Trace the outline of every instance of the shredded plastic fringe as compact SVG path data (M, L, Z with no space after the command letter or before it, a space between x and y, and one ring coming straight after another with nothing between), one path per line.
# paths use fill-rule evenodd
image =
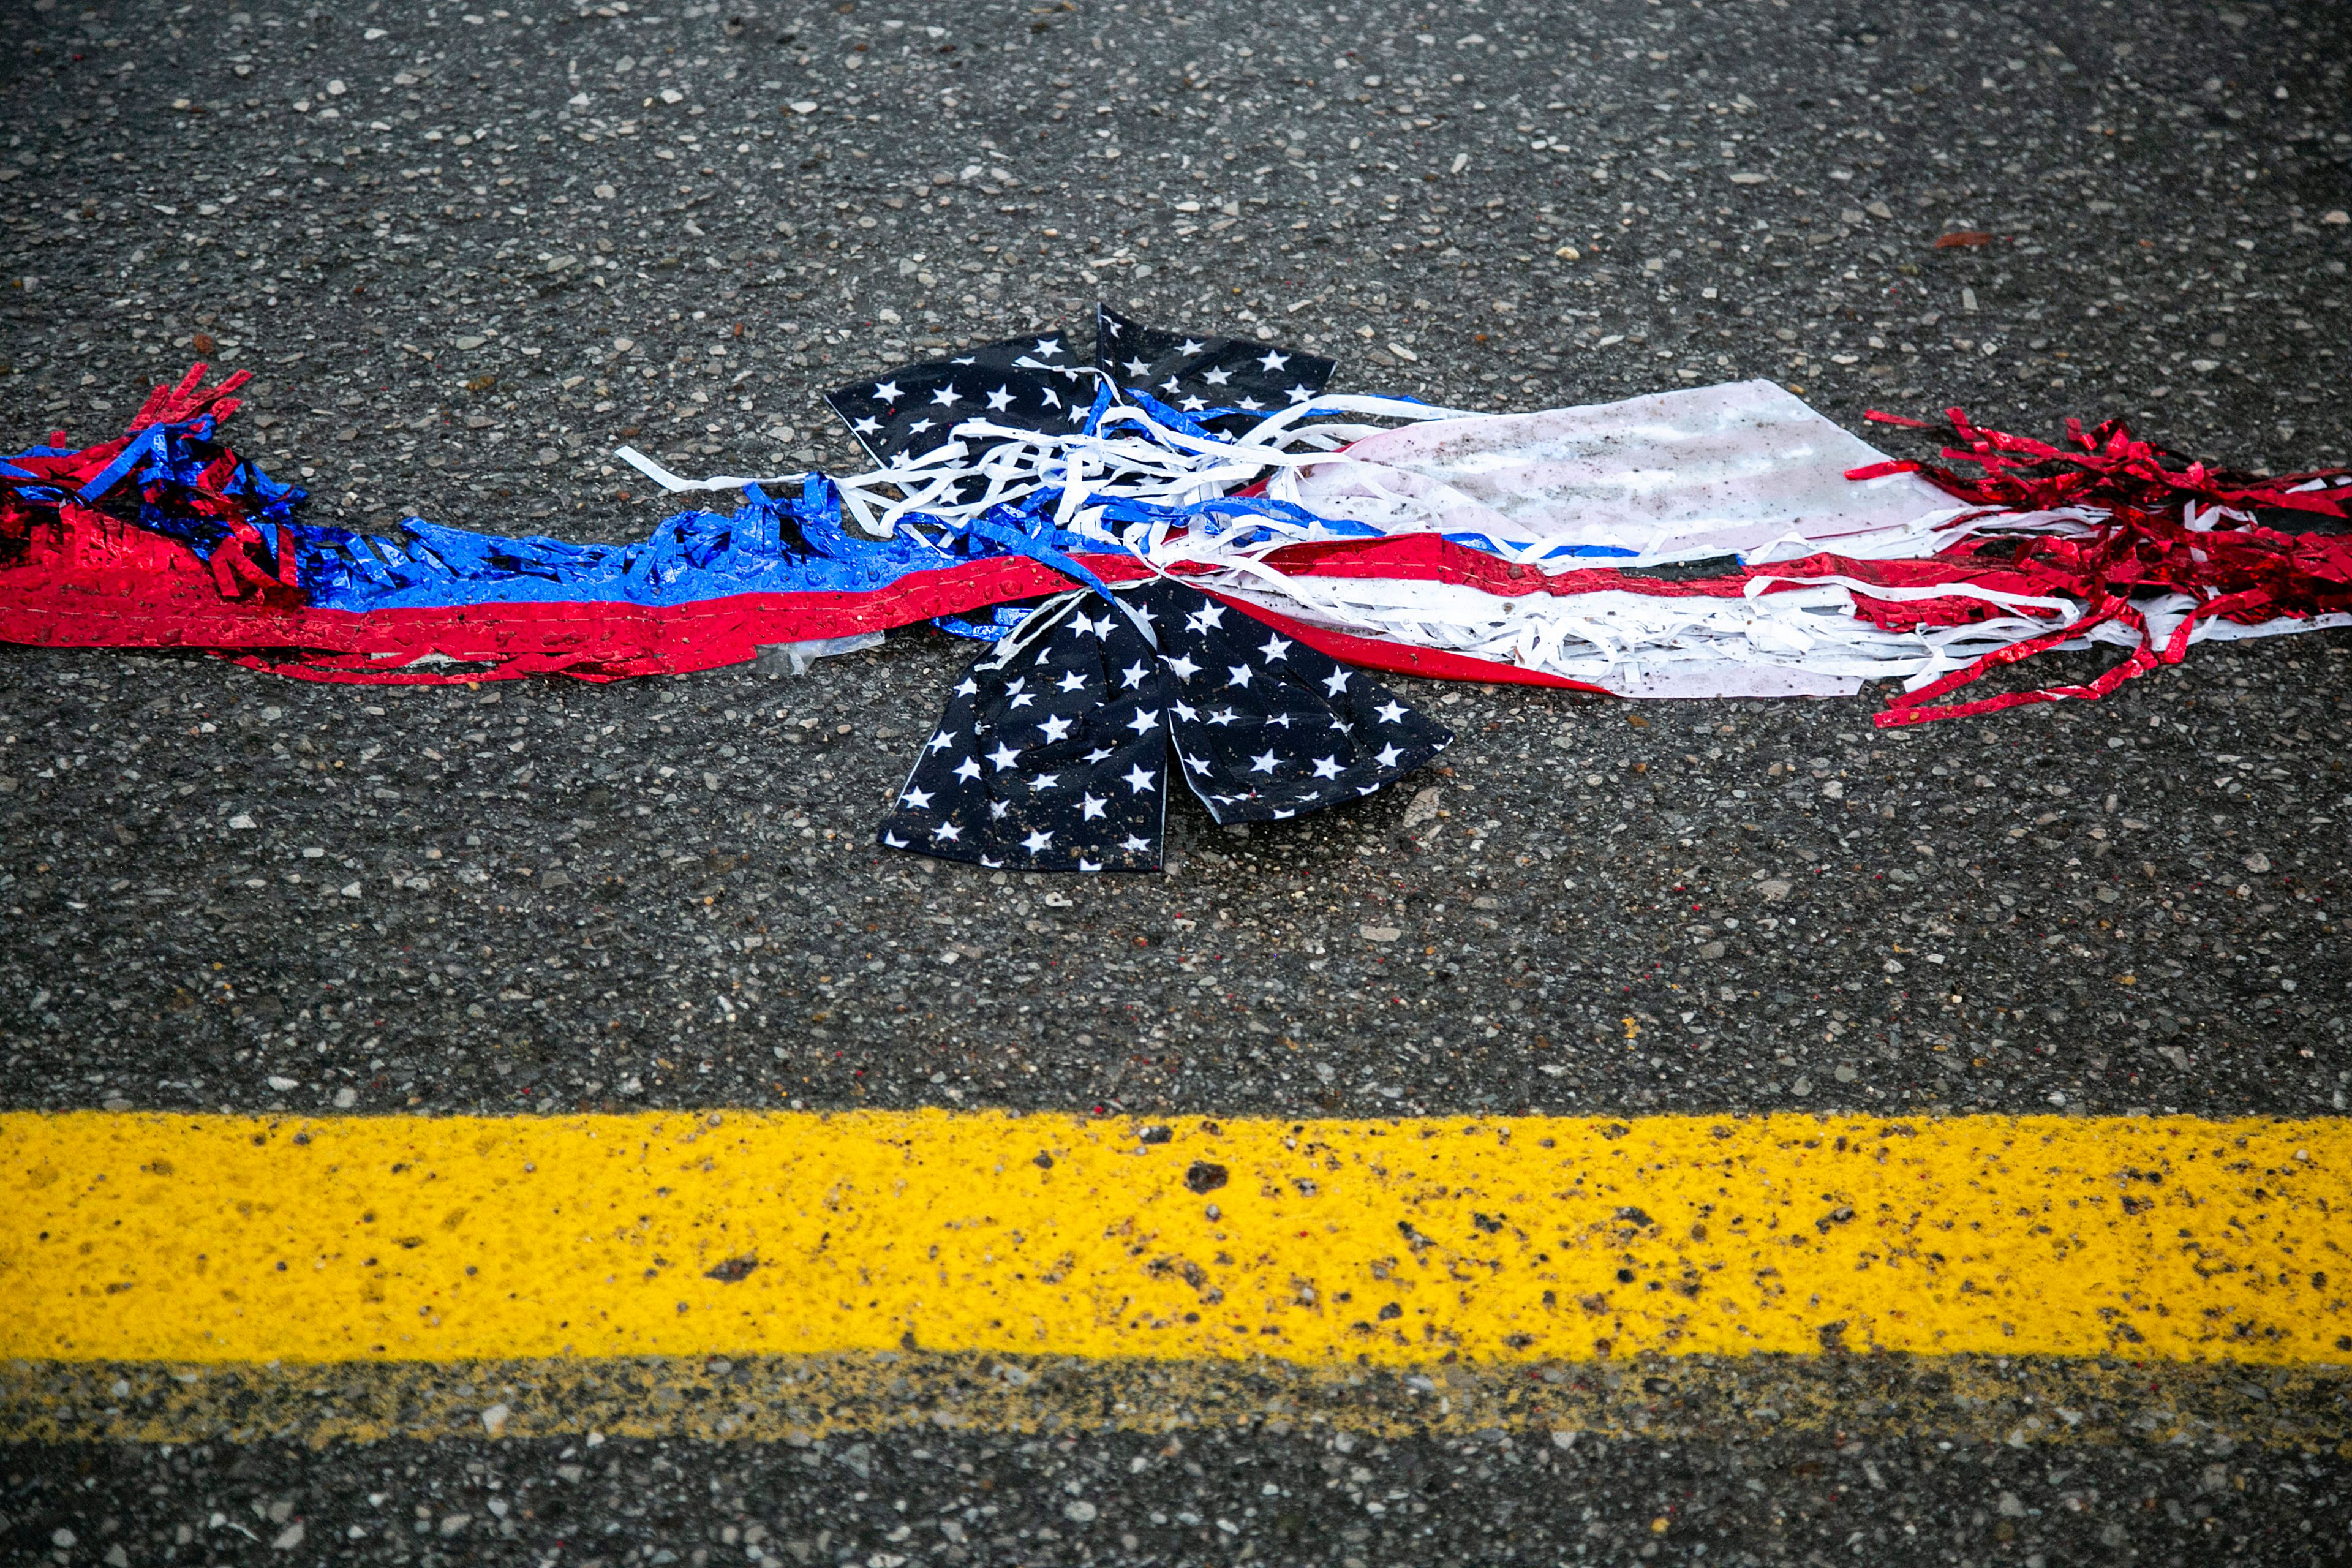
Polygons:
M1987 529L1955 545L1944 558L2079 606L2070 624L1985 653L1965 666L1894 699L1874 721L1882 728L1989 712L2032 703L2098 698L2159 664L2179 663L2199 631L2221 623L2251 629L2282 623L2341 624L2352 611L2352 534L2321 531L2352 522L2352 469L2329 469L2271 478L2206 465L2135 437L2120 418L2087 430L2070 418L2061 446L1978 426L1958 407L1947 410L1945 460L1979 468L1974 479L1940 465L1905 459L1853 470L1847 477L1864 480L1896 472L1917 473L1962 500L1998 511L2072 511L2093 519L2086 530L2063 536ZM1946 704L1937 701L1997 670L2113 626L2132 636L2129 656L2089 682L2051 686ZM1927 431L1937 426L1872 410L1870 421ZM2276 525L2289 520L2304 525L2294 532Z
M828 641L932 618L967 635L1002 631L992 607L1083 584L1179 575L1349 661L1389 670L1653 695L1829 694L1890 676L1907 686L1875 720L1890 726L2102 695L2204 639L2352 624L2352 470L2266 478L2188 461L2109 423L2052 445L1979 427L1951 410L1942 463L1889 460L1844 471L1853 482L1913 473L1958 502L1827 551L1793 527L1746 558L1654 562L1622 544L1395 528L1311 510L1300 476L1347 467L1363 438L1407 423L1481 418L1392 398L1318 396L1229 438L1144 395L1099 394L1081 429L1050 436L969 420L950 444L913 462L847 478L684 479L639 461L672 489L740 489L735 511L683 511L627 545L489 536L410 518L392 539L299 521L302 490L273 480L222 442L243 373L207 387L203 365L154 392L121 438L79 449L63 436L0 463L0 639L43 645L193 647L306 679L420 683L561 674L598 680L737 664L764 647ZM2126 657L2092 680L1945 702L2002 668L2094 642L2123 646ZM1879 424L1939 428L1874 412Z

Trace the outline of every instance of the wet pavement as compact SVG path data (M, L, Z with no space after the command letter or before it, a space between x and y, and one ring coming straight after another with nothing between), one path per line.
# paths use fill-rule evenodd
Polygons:
M2352 340L2352 32L2330 5L1860 8L1794 5L1252 8L788 6L232 11L37 5L8 18L4 418L17 436L98 440L195 357L257 375L230 438L315 494L314 516L622 540L667 510L609 450L625 441L696 473L851 464L817 393L950 345L1077 321L1097 298L1153 322L1262 336L1340 358L1337 387L1514 411L1764 375L1841 419L1950 406L2026 434L2113 415L2179 450L2280 470L2352 461L2344 359ZM418 690L302 685L194 656L0 652L0 1021L9 1109L501 1113L650 1107L1003 1107L1153 1116L1852 1111L2328 1116L2352 1089L2344 921L2352 633L2209 647L2105 700L1883 733L1859 700L1630 704L1568 693L1393 681L1461 735L1438 767L1344 811L1241 833L1174 811L1166 877L1036 879L886 854L871 833L970 647L919 626L844 659L602 686L538 681ZM10 1542L72 1561L496 1561L1444 1562L2328 1562L2342 1556L2341 1459L2314 1437L2016 1447L1984 1435L1498 1434L1363 1439L1263 1421L1173 1433L877 1433L817 1447L632 1438L12 1447Z

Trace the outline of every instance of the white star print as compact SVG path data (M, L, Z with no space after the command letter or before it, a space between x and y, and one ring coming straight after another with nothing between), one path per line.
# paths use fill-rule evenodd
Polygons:
M1114 755L1113 748L1098 747L1087 752L1085 761L1090 764L1097 763Z
M1202 668L1185 654L1171 660L1163 656L1162 664L1172 672L1177 674L1180 679L1188 680Z
M919 434L935 426L935 422L927 417L911 424L908 428L910 434Z
M1186 625L1188 630L1196 634L1205 633L1209 629L1220 627L1224 608L1222 605L1212 603L1188 616Z
M977 363L976 356L963 356L951 359L950 363L963 366L969 366Z
M1207 759L1186 756L1182 756L1181 761L1197 774L1207 775L1211 770L1211 763Z
M1229 725L1236 721L1238 718L1237 711L1228 707L1212 715L1209 721L1213 725L1222 726Z
M1051 357L1059 355L1064 351L1058 340L1048 338L1036 341L1034 352L1041 356Z
M1122 689L1132 689L1141 684L1149 673L1148 667L1141 662L1138 662L1121 672L1123 683Z
M880 423L870 416L865 416L858 419L853 426L854 433L862 436L880 433L882 427Z
M932 830L932 836L935 841L950 842L961 838L961 828L951 822L942 822Z
M1065 405L1051 387L1040 387L1040 394L1043 405L1051 408L1059 408Z
M954 743L948 732L943 731L936 733L928 744L927 749L934 752L947 749Z
M966 756L954 771L954 775L969 781L980 777L983 771L973 757Z
M1130 851L1139 852L1150 851L1151 846L1149 840L1139 836L1129 835L1122 843L1122 847Z
M998 751L987 754L988 760L994 763L998 771L1003 771L1013 766L1020 754L1001 742Z
M1291 715L1286 712L1279 712L1265 720L1268 726L1287 729L1291 722Z
M1005 801L992 801L990 805L991 820L1002 819L1009 811L1010 803Z
M950 407L961 400L961 395L950 384L935 390L931 398L932 403L937 405Z
M1401 721L1406 711L1402 705L1392 700L1375 710L1378 718L1382 723L1396 723Z
M908 841L898 837L886 830L882 836L882 843L887 847L903 848L908 847Z
M895 382L883 382L876 384L873 394L874 400L887 404L896 403L902 395L901 390Z
M1160 384L1160 389L1172 394L1181 389L1176 377L1171 374L1169 378Z
M1023 846L1031 855L1034 856L1048 847L1051 842L1052 833L1042 830L1034 831L1023 840Z
M1257 411L1266 406L1252 395L1240 400L1237 406L1245 411Z
M1347 687L1351 672L1345 668L1338 668L1322 683L1327 694L1336 696L1341 693Z
M1223 368L1214 368L1202 373L1202 380L1210 384L1223 386L1231 380L1231 372Z
M1309 401L1314 395L1312 389L1303 385L1295 385L1287 390L1287 395L1293 404L1298 404Z
M1132 359L1125 363L1124 367L1131 377L1139 379L1147 376L1150 368L1149 363L1139 359Z
M1088 860L1083 858L1079 858L1077 869L1083 873L1091 872L1099 872L1102 868L1102 864L1098 861Z
M1051 743L1057 742L1066 737L1073 723L1071 719L1057 716L1048 718L1039 729L1043 739L1041 743Z
M1269 372L1284 368L1290 356L1270 349L1258 362L1264 369Z
M1001 386L994 392L987 395L986 401L991 411L1000 411L1010 405L1013 398L1008 388Z
M1269 751L1252 759L1251 772L1271 773L1280 758L1273 752Z
M1244 666L1229 667L1229 676L1228 686L1246 688L1250 683L1253 673L1251 667Z
M1181 701L1172 704L1171 710L1177 718L1186 722L1191 722L1198 718L1197 710Z
M1033 791L1043 791L1056 787L1058 783L1058 773L1040 774L1031 781Z
M910 788L900 796L900 804L916 810L922 810L927 808L931 796L930 793L918 789Z
M1176 351L1177 354L1189 356L1202 353L1205 347L1205 343L1187 338L1183 340Z
M1336 778L1340 771L1335 756L1328 756L1315 762L1313 765L1313 776L1320 778Z
M1137 763L1123 779L1129 784L1132 794L1139 794L1153 787L1157 775L1155 772L1144 770Z
M1128 728L1139 734L1148 732L1158 725L1160 717L1159 710L1139 710L1129 722Z
M1181 409L1187 412L1203 410L1207 405L1205 400L1196 395L1187 395L1180 405Z
M1090 820L1104 816L1107 804L1103 798L1095 796L1089 792L1083 796L1081 803L1082 819Z
M1065 673L1056 689L1065 693L1085 689L1087 683L1085 677L1074 671Z
M1393 768L1401 758L1402 751L1391 743L1376 755L1375 760L1376 765L1383 769Z
M1273 635L1259 651L1269 662L1284 658L1292 642Z
M960 697L968 697L976 694L978 688L973 680L968 677L953 689L953 695Z

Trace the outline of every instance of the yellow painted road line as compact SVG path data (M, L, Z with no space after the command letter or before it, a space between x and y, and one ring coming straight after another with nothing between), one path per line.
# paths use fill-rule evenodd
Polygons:
M838 1353L890 1350L1375 1366L1843 1350L2312 1364L2352 1361L2352 1121L1763 1117L1288 1122L1183 1120L1150 1143L1127 1121L926 1111L853 1114L676 1113L552 1119L295 1119L88 1113L0 1116L0 1356L192 1363Z

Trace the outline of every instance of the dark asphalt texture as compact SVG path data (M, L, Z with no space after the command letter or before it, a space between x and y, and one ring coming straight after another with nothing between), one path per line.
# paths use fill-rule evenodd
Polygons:
M23 1562L69 1531L69 1560L96 1561L118 1546L132 1563L345 1562L469 1564L953 1563L1446 1563L1685 1562L2111 1563L2340 1563L2351 1479L2342 1458L2237 1448L2099 1447L2054 1451L1916 1441L1772 1440L1733 1446L1579 1441L1565 1450L1538 1433L1387 1442L1263 1428L1160 1435L908 1436L807 1445L392 1442L314 1452L289 1446L65 1449L3 1455Z
M2350 461L2352 16L2338 5L929 5L194 8L32 3L6 16L0 427L96 441L195 356L259 375L230 436L335 520L631 538L669 510L607 454L626 440L696 473L851 464L817 393L948 345L1073 321L1098 297L1160 324L1259 334L1342 358L1338 386L1511 411L1769 375L1842 420L1952 405L2027 434L2111 415L2183 451L2282 470ZM1240 834L1174 811L1167 877L1039 879L884 854L870 833L970 647L920 627L798 677L781 665L611 686L533 681L428 690L310 687L194 657L0 651L0 1038L9 1106L486 1111L667 1105L947 1105L1234 1114L1803 1110L2330 1113L2352 1087L2344 922L2352 634L2207 647L2105 700L1881 734L1870 700L1628 704L1549 692L1396 682L1462 735L1441 767L1352 808ZM1201 1438L1195 1477L1141 1440L874 1440L871 1479L787 1451L618 1446L628 1486L561 1482L557 1447L12 1451L8 1540L73 1561L253 1561L287 1498L320 1561L530 1560L558 1533L565 1562L740 1561L719 1531L743 1513L817 1561L1497 1563L1616 1559L2026 1563L2341 1561L2341 1462L2285 1452L1880 1450L1887 1497L1853 1489L1861 1457L1706 1441L1386 1455L1411 1503L1370 1528L1317 1441L1266 1433ZM900 1496L909 1522L963 1509L959 1461L996 1479L998 1517L913 1552L869 1534ZM515 1498L568 1496L565 1531L491 1518L486 1463ZM1066 1480L1105 1504L1085 1530L1061 1518ZM476 1533L413 1532L418 1505Z

